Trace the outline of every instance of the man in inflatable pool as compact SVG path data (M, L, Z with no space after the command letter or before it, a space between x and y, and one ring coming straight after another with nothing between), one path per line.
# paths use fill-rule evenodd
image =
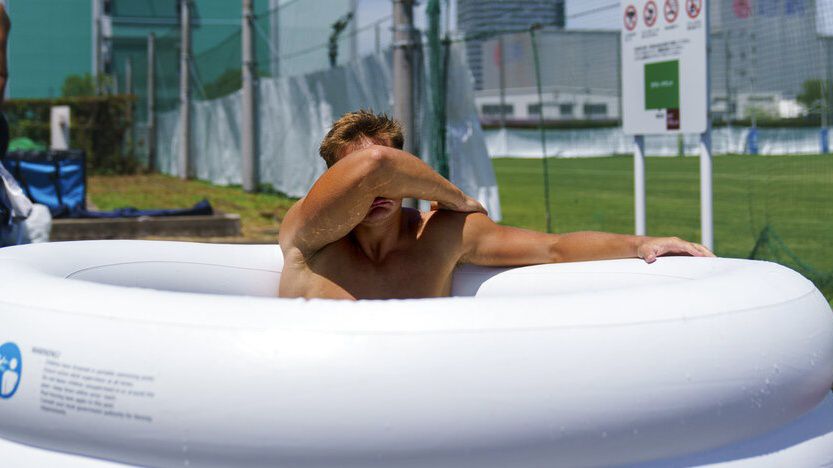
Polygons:
M321 143L320 153L329 167L306 195L289 210L281 226L279 241L285 258L279 292L280 297L355 299L440 297L450 295L453 269L461 262L487 266L516 266L558 262L639 257L649 263L666 254L714 256L705 246L675 238L658 238L595 232L549 234L495 224L481 205L416 157L402 150L403 137L399 124L386 116L366 111L347 113L337 121ZM402 199L407 197L433 201L432 211L424 212L402 207Z

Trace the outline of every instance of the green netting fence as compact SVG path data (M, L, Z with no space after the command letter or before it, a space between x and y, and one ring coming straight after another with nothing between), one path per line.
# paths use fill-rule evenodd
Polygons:
M569 2L534 0L510 2L457 0L454 21L447 21L448 1L434 0L427 3L436 15L429 19L420 9L418 44L428 56L429 69L418 72L434 109L443 109L449 45L464 44L476 102L500 185L505 223L556 232L589 229L633 233L633 182L632 140L621 133L620 2ZM799 270L833 298L833 235L833 156L827 154L833 77L833 12L822 2L808 0L711 1L711 80L710 113L713 123L715 249L719 255L777 261ZM385 54L392 42L391 3L369 15L362 7L335 36L333 27L350 12L350 0L255 0L254 33L257 74L263 78L302 75L330 68L333 49L336 67L371 53ZM699 239L699 187L697 135L646 139L648 234ZM195 101L219 98L240 89L241 14L239 2L197 2L189 68ZM130 18L156 16L155 102L158 113L178 108L180 30L174 1L131 2L121 13ZM114 24L113 53L118 82L124 84L124 62L130 60L138 121L145 119L146 33L137 35L128 21ZM448 152L442 140L442 112L419 131L437 133L431 161L441 171Z

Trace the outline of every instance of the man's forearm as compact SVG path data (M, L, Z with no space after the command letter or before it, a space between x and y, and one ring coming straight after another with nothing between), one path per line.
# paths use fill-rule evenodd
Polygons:
M550 249L551 261L558 262L585 261L607 259L632 258L638 256L638 247L645 238L640 236L618 234L589 231L583 231L556 235Z
M461 190L435 171L428 165L415 156L403 151L387 147L375 147L381 154L381 163L375 175L378 181L379 196L390 198L403 198L407 197L440 202L440 204L455 207L465 203L466 197Z

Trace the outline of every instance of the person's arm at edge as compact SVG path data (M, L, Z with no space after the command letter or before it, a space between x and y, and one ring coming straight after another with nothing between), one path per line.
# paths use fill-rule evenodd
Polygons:
M2 105L4 101L6 84L8 79L7 50L8 37L11 27L11 23L4 6L1 2L0 4L0 105Z
M511 266L565 262L628 258L641 258L650 264L659 256L670 254L679 254L695 256L714 256L714 254L701 245L674 237L651 237L588 231L559 234L549 234L496 224L487 217L474 213L466 217L463 236L464 250L461 262L487 266Z
M455 210L468 212L485 211L482 206L432 169L418 158L406 152L383 146L374 145L346 156L331 167L317 180L306 196L294 205L286 215L279 234L279 242L284 249L295 247L307 256L345 236L366 216L374 199L380 197L396 199L408 197L436 201L442 206Z

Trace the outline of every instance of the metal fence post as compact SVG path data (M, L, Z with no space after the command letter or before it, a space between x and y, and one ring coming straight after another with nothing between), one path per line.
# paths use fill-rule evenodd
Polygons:
M155 104L155 37L154 33L149 33L147 40L147 57L148 62L147 67L147 136L148 158L148 170L153 171L157 170L156 157L156 127Z
M243 189L247 192L257 192L257 168L255 146L256 127L254 98L255 92L255 63L253 49L253 0L242 0L243 5L242 26L242 80L241 125L242 177Z
M189 71L191 49L190 36L190 0L180 0L181 12L180 10L181 34L180 71L180 119L181 135L178 174L181 179L186 179L191 178L190 149L190 138L191 130L190 125L191 121L190 116L190 88Z

